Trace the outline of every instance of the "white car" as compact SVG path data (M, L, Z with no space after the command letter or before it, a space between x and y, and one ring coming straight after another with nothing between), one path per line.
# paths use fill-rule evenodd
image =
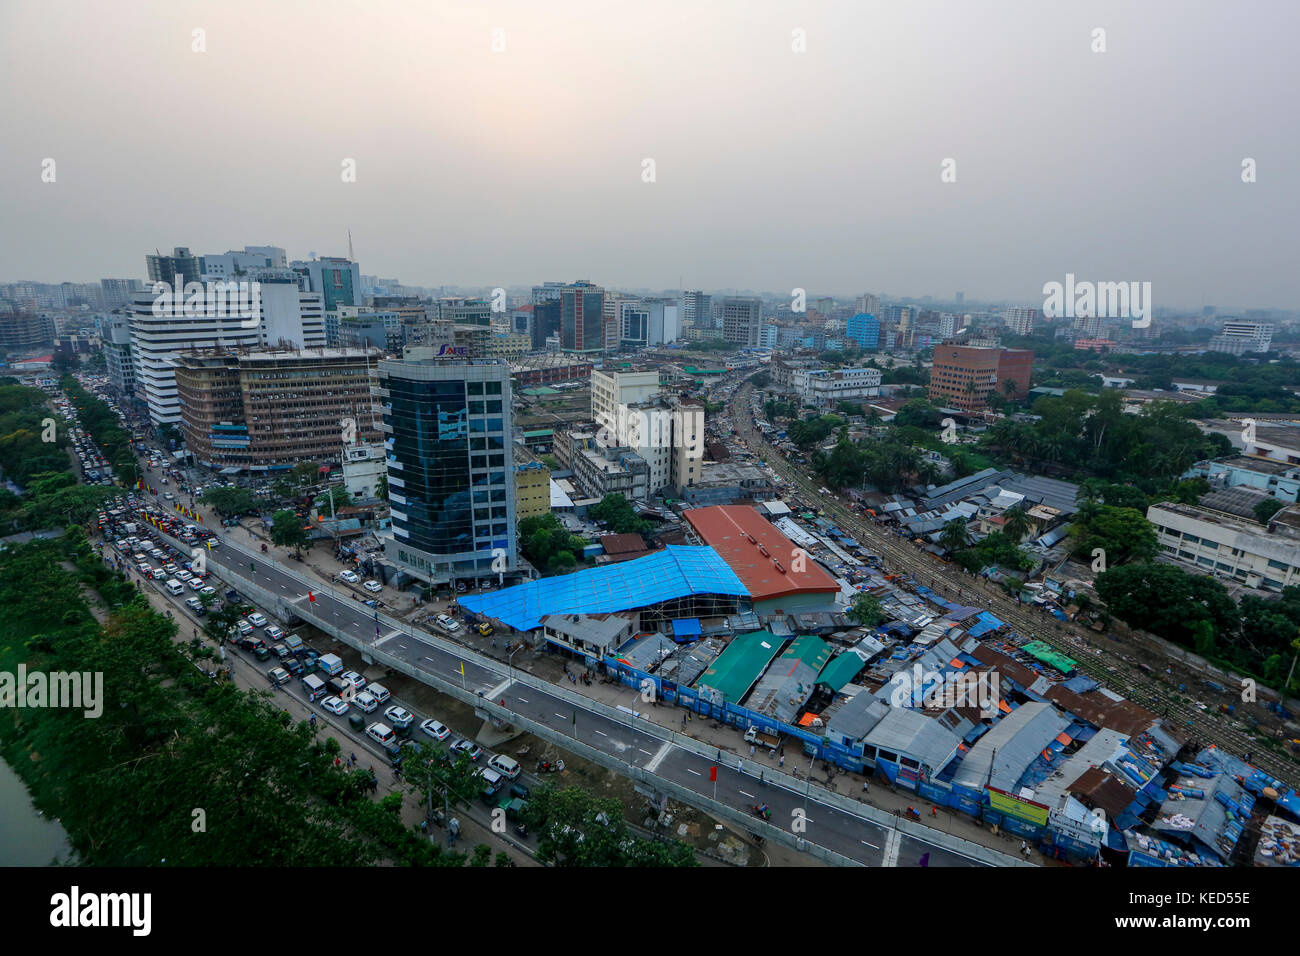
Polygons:
M376 683L370 683L366 691L377 700L381 704L386 702L390 696L390 692L383 685Z
M377 709L379 702L371 695L365 692L359 692L353 699L351 703L364 713L371 713Z
M346 714L349 709L349 704L336 696L329 696L323 699L320 705L323 709L340 716Z
M414 715L397 705L393 705L385 710L385 715L395 728L403 728L408 727L414 721Z
M420 726L424 732L435 740L441 741L447 738L450 734L450 729L436 720L431 718L423 721Z
M349 680L358 691L367 686L367 680L357 672L353 671L346 671L340 675L342 679Z
M183 582L191 580L193 576L190 572L183 569L181 569L176 572L175 577Z
M363 583L363 588L372 593L380 593L382 590L382 585L378 582L373 580L369 580Z
M356 584L360 579L356 573L348 570L345 570L339 573L340 579L349 583Z
M201 588L200 593L205 595L216 596L216 589L211 586L205 586Z
M202 590L204 586L202 578L196 577L192 577L188 582L189 587L196 592Z
M445 614L440 614L436 619L439 626L450 632L458 630L460 626L456 620Z
M268 624L265 628L265 634L273 640L278 640L284 636L284 632L278 625L272 624Z
M520 774L522 769L519 763L512 758L501 754L496 754L488 762L488 766L508 779L513 780L517 778Z
M266 617L259 612L255 612L248 615L248 620L254 627L261 628L265 627L268 623Z
M252 625L245 619L240 619L236 624L237 629L241 635L251 634L254 629Z

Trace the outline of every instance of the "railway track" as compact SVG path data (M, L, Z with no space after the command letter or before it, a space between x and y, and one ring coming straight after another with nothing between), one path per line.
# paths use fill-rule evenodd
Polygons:
M1300 768L1295 761L1270 751L1260 741L1209 710L1205 711L1176 699L1173 688L1157 679L1152 679L1127 661L1092 646L1094 634L1071 622L1062 622L1049 614L1030 612L983 579L951 581L945 576L952 567L866 521L835 497L822 494L817 484L794 466L755 429L751 402L752 386L747 383L733 397L730 409L734 428L752 452L761 453L766 463L785 481L797 487L858 540L869 544L892 569L906 572L921 585L927 583L946 598L971 605L980 604L1022 636L1031 635L1074 658L1080 671L1160 716L1177 723L1181 730L1203 744L1214 743L1240 756L1250 751L1254 765L1294 787L1300 779Z

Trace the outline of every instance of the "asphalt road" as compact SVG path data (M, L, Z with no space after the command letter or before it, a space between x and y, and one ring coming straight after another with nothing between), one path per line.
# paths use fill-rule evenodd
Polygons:
M333 621L335 628L361 644L378 647L420 670L460 684L520 715L556 729L590 746L710 798L715 790L708 774L713 761L661 739L663 728L653 733L581 708L575 710L566 700L542 690L512 681L505 664L481 658L467 650L462 653L445 650L422 639L405 623L400 624L329 587L316 593L315 613ZM930 866L979 866L986 865L947 849L851 815L818 800L818 788L812 788L811 799L787 787L758 783L758 766L741 772L731 766L719 768L716 799L743 811L761 802L770 805L772 823L793 822L802 811L805 839L867 865L914 865L928 852ZM292 603L306 604L308 584L294 572L240 543L241 530L221 535L224 543L206 556L211 569L219 578L228 569Z

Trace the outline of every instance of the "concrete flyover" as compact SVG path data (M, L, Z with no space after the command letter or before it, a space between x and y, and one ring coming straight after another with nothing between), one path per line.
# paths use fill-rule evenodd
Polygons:
M261 608L286 620L296 616L359 651L365 659L381 663L473 706L484 716L506 721L600 765L745 829L792 846L824 862L840 865L913 866L928 852L930 866L1026 866L1025 860L891 814L778 771L744 766L741 761L720 765L717 749L637 716L631 708L617 708L530 675L443 638L416 630L352 599L343 598L297 571L280 565L224 536L222 545L205 555L211 570ZM760 802L770 806L772 823L760 821L749 809ZM717 765L716 784L709 776Z

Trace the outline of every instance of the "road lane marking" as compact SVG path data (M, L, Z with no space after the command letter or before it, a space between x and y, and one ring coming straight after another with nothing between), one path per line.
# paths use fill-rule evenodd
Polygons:
M660 764L670 751L672 746L669 741L665 741L650 761L646 764L645 769L649 772L655 772Z
M861 843L871 848L879 850L881 848L878 846L870 843L862 839Z
M738 789L739 793L744 796L751 799L756 799L753 794Z
M598 730L593 731L601 736L605 736L608 737L608 734Z
M704 775L700 772L689 768L687 768L687 772L691 773L697 776L701 776Z

